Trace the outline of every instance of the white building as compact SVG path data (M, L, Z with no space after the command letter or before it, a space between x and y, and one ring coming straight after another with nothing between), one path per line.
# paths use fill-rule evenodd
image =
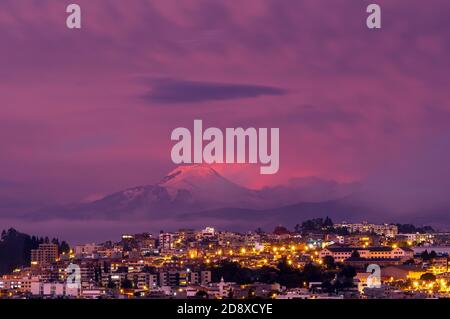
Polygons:
M207 227L201 231L201 234L202 238L211 238L215 237L215 235L216 233L214 228L212 227Z
M169 250L173 249L174 245L174 234L170 233L160 233L159 236L159 245L160 249L165 250Z
M81 294L82 298L87 299L97 299L102 297L105 296L106 292L104 288L96 288L94 289L83 289L81 292Z
M99 248L99 246L98 245L94 243L89 243L91 244L79 245L75 246L74 252L76 256L90 256L97 252Z
M355 251L358 253L360 258L369 259L396 259L407 260L413 258L414 254L413 250L403 247L398 247L394 248L385 246L379 247L334 247L330 246L325 248L320 251L319 256L320 258L324 258L325 256L329 256L333 257L336 262L342 262L351 257Z
M344 222L333 226L336 228L343 228L347 229L349 233L373 233L377 235L386 236L384 237L394 238L398 233L398 228L396 225L388 224L372 224L367 222L357 223L348 223Z
M81 292L80 288L70 286L65 283L53 283L35 282L31 282L31 291L32 295L38 296L57 297L79 297Z
M206 286L211 283L212 277L211 271L201 271L200 274L200 282L202 286Z
M24 276L22 277L7 275L0 278L0 290L16 290L24 293L31 292L31 284L34 282L38 282L40 278L36 277L30 277Z
M434 239L434 235L432 234L431 234L411 233L409 234L400 234L396 237L400 240L405 240L409 242L416 243L427 243L432 244Z
M294 288L296 289L291 289L282 294L277 295L276 299L344 299L344 295L331 296L328 294L316 294L311 292L307 289L303 288Z

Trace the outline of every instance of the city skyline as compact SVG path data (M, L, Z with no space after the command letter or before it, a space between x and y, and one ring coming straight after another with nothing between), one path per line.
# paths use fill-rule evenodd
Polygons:
M207 227L199 229L181 229L173 232L122 234L119 238L101 243L92 242L69 246L65 241L32 237L10 230L3 232L0 244L0 298L48 299L133 299L257 299L261 300L282 299L423 299L448 298L450 290L448 278L449 264L448 260L450 233L439 233L430 228L417 228L412 225L399 225L360 223L335 223L327 217L305 220L291 231L281 226L267 232L260 230L241 233ZM28 242L23 252L17 252L4 259L4 249L21 240Z

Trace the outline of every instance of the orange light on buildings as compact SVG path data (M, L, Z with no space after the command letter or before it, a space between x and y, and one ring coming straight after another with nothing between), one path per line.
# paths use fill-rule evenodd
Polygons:
M198 255L197 251L195 250L191 250L189 253L189 257L192 259L196 258Z

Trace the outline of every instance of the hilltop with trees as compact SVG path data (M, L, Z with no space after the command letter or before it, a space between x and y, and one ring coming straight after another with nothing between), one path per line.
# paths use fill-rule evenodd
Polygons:
M57 238L50 239L47 237L43 237L31 236L27 234L21 233L11 227L11 229L2 231L0 239L0 275L10 273L16 268L30 265L31 250L38 248L39 244L46 243L52 243L57 244L60 252L68 252L70 248L68 244L64 241L60 242Z

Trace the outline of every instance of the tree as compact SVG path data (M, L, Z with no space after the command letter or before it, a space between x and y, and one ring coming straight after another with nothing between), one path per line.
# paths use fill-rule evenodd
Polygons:
M308 231L318 231L322 230L323 224L323 219L321 218L317 218L315 219L307 220L302 223L301 227L303 232Z
M227 260L225 260L220 263L220 265L211 269L213 282L219 282L222 277L227 281L235 282L239 284L245 284L252 283L254 278L254 273L251 269L241 267L238 262L234 262Z
M351 258L360 258L360 255L358 251L356 250L354 250L351 255Z
M426 250L422 252L420 256L423 261L426 261L430 259L429 256L428 250Z
M62 253L69 253L70 251L70 247L67 242L63 240L59 246L59 251Z
M342 236L346 236L350 235L348 228L342 227L338 227L340 228L333 228L333 233L336 233L334 234Z
M430 226L417 227L411 224L396 224L396 225L398 228L398 232L402 234L403 233L433 233L436 231Z
M340 273L339 274L344 277L351 279L356 276L356 271L354 267L349 265L344 265Z
M202 290L200 290L195 294L195 298L200 299L208 299L209 295L208 297L208 293Z
M311 231L320 232L326 230L332 230L334 226L334 224L332 220L327 216L325 219L321 218L317 218L304 221L301 225L302 226L296 225L296 232L300 232L300 230L304 232Z
M431 251L429 254L428 250L425 250L425 251L421 253L421 257L423 261L429 261L437 257L437 255L435 251Z
M414 259L410 259L406 260L403 264L406 265L414 265L415 262Z
M12 228L8 230L3 230L1 233L2 238L0 242L0 274L9 273L14 269L24 266L29 266L30 262L31 252L32 249L36 249L41 242L41 240L36 237L21 233Z
M256 234L260 234L264 233L264 230L260 227L258 227L255 231Z
M110 276L108 280L107 288L112 289L113 289L117 288L115 283L112 281L111 276Z
M333 228L334 226L334 224L332 220L327 216L324 221L323 223L323 227L329 229Z
M305 265L305 266L302 273L304 278L303 282L304 281L309 282L314 282L323 281L323 279L324 279L322 270L317 266L311 263L309 263Z
M335 269L336 266L334 258L331 256L325 256L323 259L323 263L327 270L328 269Z
M338 281L343 284L343 288L346 287L352 287L353 285L353 279L356 275L356 271L355 268L349 265L345 265L338 274Z
M247 298L250 299L255 299L256 295L256 292L254 288L250 288L248 291L248 295Z
M255 270L256 274L256 280L259 282L269 283L271 284L276 282L277 278L277 270L272 267L264 266L259 269Z
M434 274L430 273L426 273L421 275L420 279L424 281L430 281L432 282L436 280L436 276Z

